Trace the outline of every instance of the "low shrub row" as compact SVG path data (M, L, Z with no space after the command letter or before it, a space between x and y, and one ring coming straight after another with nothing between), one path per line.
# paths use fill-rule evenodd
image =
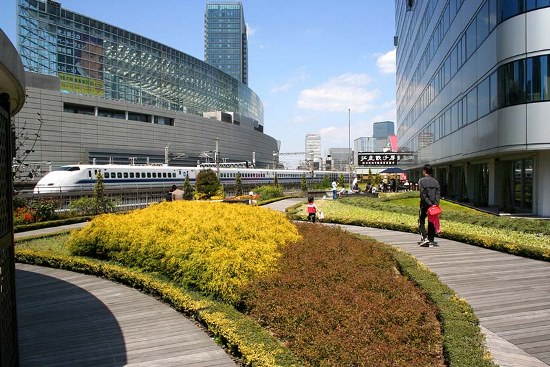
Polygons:
M474 209L465 207L442 199L441 204L444 211L444 220L459 223L476 225L489 228L509 230L540 235L550 235L550 221L537 219L515 218L504 217L479 211ZM380 210L386 212L400 212L412 215L417 215L419 206L419 196L418 192L407 192L407 193L382 196L380 199L364 197L345 197L341 199L341 202L349 205L366 208Z
M204 202L175 201L157 204L125 214L107 214L95 218L83 229L72 232L67 245L72 254L112 260L131 267L138 267L146 271L158 272L183 285L220 297L231 304L239 301L239 289L253 277L271 272L276 268L281 249L288 243L300 239L296 229L281 213L254 206Z
M183 289L176 284L143 272L93 259L71 256L56 255L28 250L16 250L16 262L52 267L98 276L127 285L149 294L170 305L175 309L201 322L207 329L213 333L216 339L222 341L236 356L240 357L245 365L253 367L301 367L301 363L290 351L268 332L250 318L237 311L231 306L203 296L198 293Z
M521 232L507 228L496 228L473 224L457 222L447 220L445 211L441 218L442 233L438 236L445 238L522 256L550 262L550 235L537 234ZM380 210L376 207L363 207L347 204L342 201L320 200L315 203L320 210L324 212L325 222L330 222L395 230L414 233L418 232L417 222L419 215L410 213L405 209L396 208L394 212ZM289 214L294 218L302 220L306 218L304 203Z
M280 272L256 279L247 288L245 303L248 312L285 343L308 366L444 366L443 343L437 311L420 290L396 271L396 264L386 246L373 240L361 240L339 229L309 224L297 224L303 240L285 247L279 264Z

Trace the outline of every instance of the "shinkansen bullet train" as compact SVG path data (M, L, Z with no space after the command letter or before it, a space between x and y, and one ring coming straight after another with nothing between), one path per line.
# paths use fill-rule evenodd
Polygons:
M186 177L189 176L190 183L194 185L198 172L209 168L203 167L182 167L163 165L116 165L112 164L104 165L85 165L79 164L64 166L47 174L39 180L34 189L34 193L57 193L92 190L97 180L97 175L101 173L106 189L167 188L175 184L181 187ZM276 175L279 184L294 184L299 185L305 173L308 183L319 182L326 176L332 181L338 179L342 173L348 181L350 172L293 170L275 169L239 168L220 167L219 172L219 180L224 185L230 186L235 184L237 174L241 173L241 181L243 185L254 186L273 183Z

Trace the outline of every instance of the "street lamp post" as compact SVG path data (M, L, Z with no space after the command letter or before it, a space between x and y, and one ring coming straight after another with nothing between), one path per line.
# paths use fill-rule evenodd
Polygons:
M351 170L352 166L351 162L352 160L351 141L351 112L349 107L348 110L348 147L349 155L348 159L349 175L349 186L351 191L351 185L352 177L351 179L352 174Z

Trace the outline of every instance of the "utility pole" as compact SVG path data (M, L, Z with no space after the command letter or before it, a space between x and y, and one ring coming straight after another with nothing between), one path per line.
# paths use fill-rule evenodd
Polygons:
M219 173L220 169L219 165L220 161L219 156L219 138L216 138L215 140L216 142L215 146L214 159L216 166L216 174L219 180Z
M352 173L352 160L351 141L351 115L350 108L348 108L348 142L349 158L348 162L349 170L349 186L351 191L351 187L352 177L351 179Z

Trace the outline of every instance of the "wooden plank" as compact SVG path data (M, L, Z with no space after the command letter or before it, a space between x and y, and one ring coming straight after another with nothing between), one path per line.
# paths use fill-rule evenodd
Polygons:
M201 329L194 323L168 306L133 289L95 277L60 270L17 264L17 295L20 356L20 366L128 366L175 366L220 367L236 366L235 362Z

